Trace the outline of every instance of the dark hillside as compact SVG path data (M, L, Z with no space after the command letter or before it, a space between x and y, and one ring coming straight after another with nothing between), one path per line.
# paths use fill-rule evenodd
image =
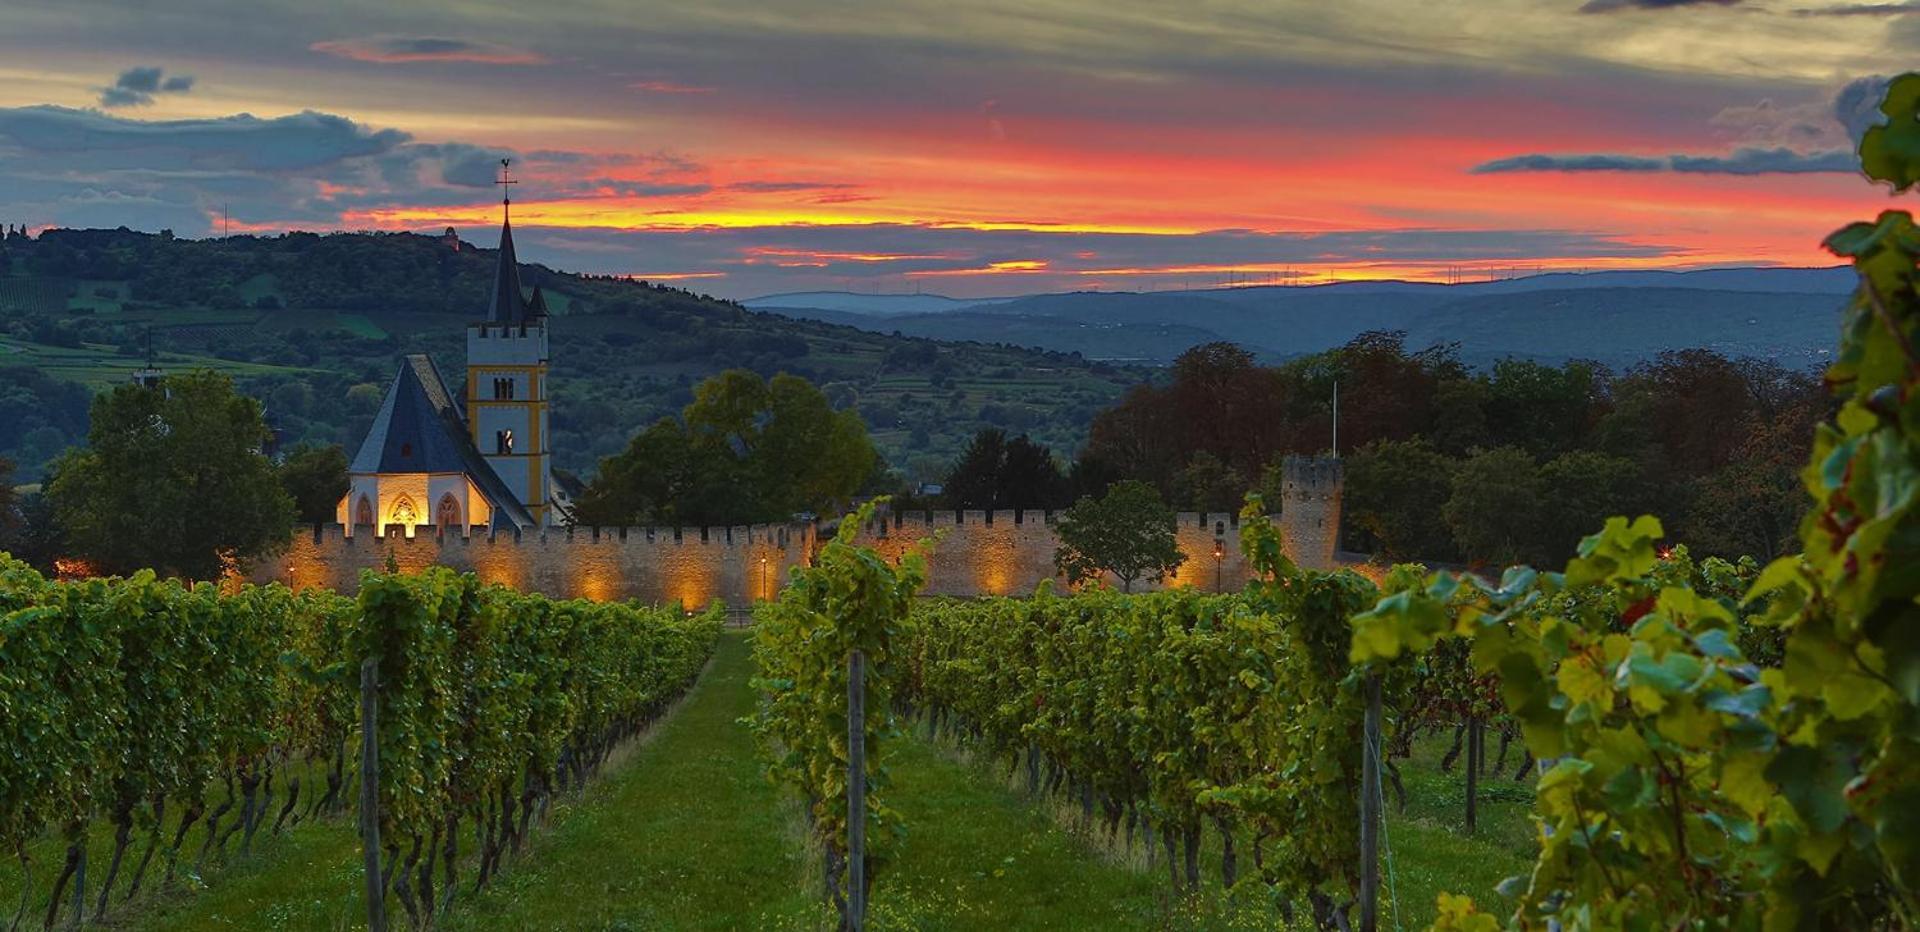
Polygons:
M464 366L464 324L484 309L497 253L416 234L359 233L190 240L123 230L56 230L0 243L0 453L19 462L22 481L36 479L44 462L84 436L86 394L65 386L103 387L122 382L141 364L149 328L163 368L207 366L229 372L265 401L284 442L357 443L402 353L429 351L455 380ZM561 467L585 473L644 425L681 407L700 378L730 367L801 374L822 385L837 404L859 408L893 465L929 475L983 425L1028 432L1061 450L1076 448L1093 414L1146 374L1061 353L977 343L942 343L763 313L681 289L620 278L581 276L524 264L523 283L541 288L554 315L554 449Z

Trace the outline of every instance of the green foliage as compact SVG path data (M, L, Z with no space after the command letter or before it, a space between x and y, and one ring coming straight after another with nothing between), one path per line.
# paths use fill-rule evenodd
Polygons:
M380 821L390 844L418 844L469 817L492 826L507 799L527 806L554 790L556 774L577 780L603 759L612 741L631 734L693 679L718 636L718 616L526 597L439 568L419 577L368 576L359 602L326 591L244 586L223 595L211 585L156 580L152 572L59 584L0 554L0 738L0 845L24 860L27 842L51 827L76 844L101 819L119 828L121 849L135 824L160 845L160 817L169 805L185 808L184 828L205 811L205 788L225 780L229 797L217 813L244 797L234 825L250 840L269 815L256 793L302 760L332 761L336 778L359 735L357 670L369 655L380 661ZM312 787L313 806L342 804L337 780L323 797ZM400 879L395 891L407 902L411 881ZM423 916L437 907L427 895Z
M925 578L924 556L917 549L892 566L872 550L854 544L860 529L872 519L874 502L842 520L837 535L822 548L813 566L796 568L778 600L759 604L755 612L754 655L759 673L752 683L763 697L756 714L749 722L769 759L768 773L775 782L795 788L805 799L812 834L826 852L828 898L846 915L849 748L848 660L855 650L865 655L863 732L866 757L868 849L866 877L870 884L903 831L887 801L886 749L895 732L893 702L898 663L895 653L897 632Z
M661 420L632 440L624 453L603 460L599 474L578 505L578 520L590 525L725 525L787 520L798 512L826 513L842 507L865 482L876 466L877 455L860 417L852 410L834 411L820 391L804 379L783 373L768 381L747 370L730 370L701 383L679 420Z
M1915 288L1920 245L1909 214L1888 210L1876 223L1851 225L1830 237L1828 247L1852 259L1862 278L1827 379L1841 405L1834 419L1819 426L1802 479L1815 502L1799 528L1803 555L1778 558L1756 574L1746 565L1661 558L1658 520L1612 518L1558 574L1512 569L1498 587L1440 574L1354 618L1352 660L1379 667L1453 637L1466 637L1475 673L1498 676L1502 704L1521 724L1532 752L1557 762L1538 782L1542 848L1531 877L1511 884L1520 901L1512 926L1536 927L1551 917L1568 929L1665 928L1912 928L1920 919L1920 539L1920 292ZM1883 107L1893 124L1871 131L1861 150L1869 175L1905 191L1920 175L1914 120L1920 74L1894 79ZM1487 928L1469 904L1448 900L1438 929Z
M977 432L968 447L944 478L942 500L950 508L974 510L1025 509L1052 510L1070 504L1070 484L1048 449L1024 435L1009 439L1003 430L992 428Z
M240 779L247 789L247 837L259 825L252 794L262 775L300 755L325 753L324 703L302 704L313 697L296 685L296 665L282 662L283 654L319 645L314 633L337 624L352 603L324 592L296 595L279 586L250 588L227 598L205 583L190 588L143 571L127 579L94 578L70 584L49 582L27 567L0 554L0 691L8 714L0 717L0 742L11 751L0 760L0 844L25 862L27 841L53 826L72 843L84 838L88 823L103 819L120 828L122 843L137 822L158 839L161 809L171 800L197 812L205 788L220 777Z
M235 392L231 379L206 371L168 377L159 391L128 384L95 399L87 448L72 450L60 460L48 490L58 520L77 552L110 572L130 572L143 566L202 580L217 578L227 555L242 563L285 545L294 509L261 448L268 436L258 401Z
M1532 456L1516 446L1480 451L1459 464L1452 477L1452 489L1442 512L1462 555L1471 562L1500 564L1532 559L1547 515L1546 485Z
M15 477L15 464L10 460L0 456L0 549L12 549L19 535L24 520L20 510L19 496L14 487Z
M364 575L358 601L361 617L351 657L378 665L380 776L379 815L387 862L411 872L424 843L427 852L421 904L416 907L406 886L396 892L417 921L437 912L431 895L434 852L468 819L486 827L529 807L593 773L618 743L638 733L690 684L708 658L720 627L719 607L697 617L671 609L548 599L478 582L475 577L435 566L420 575Z
M1372 539L1357 543L1390 560L1414 559L1445 560L1454 554L1453 536L1441 512L1453 490L1452 473L1456 463L1422 437L1407 441L1381 440L1368 444L1345 458L1344 516L1353 529ZM1270 483L1277 493L1279 484L1277 475Z
M1572 555L1571 544L1614 514L1639 513L1645 510L1644 478L1639 465L1631 460L1589 450L1573 450L1545 462L1539 470L1545 501L1551 504L1542 510L1538 538L1530 552L1543 561L1566 559Z
M328 523L336 521L338 504L349 490L348 461L344 451L338 446L301 445L294 448L283 457L277 467L279 481L293 502L297 521L307 523Z
M1079 464L1111 476L1147 481L1180 510L1212 510L1255 485L1270 499L1277 488L1277 466L1283 455L1323 453L1332 443L1334 384L1339 383L1339 448L1348 457L1343 532L1348 549L1372 549L1387 560L1548 561L1567 557L1570 543L1605 515L1651 509L1677 516L1681 537L1707 553L1777 555L1806 504L1782 451L1793 446L1825 408L1817 378L1764 360L1727 358L1709 350L1670 351L1618 375L1578 359L1559 366L1509 359L1471 373L1448 345L1409 351L1403 333L1370 331L1332 350L1264 369L1231 345L1203 345L1183 354L1169 384L1141 386L1095 418ZM1457 491L1448 480L1468 471L1453 519L1440 512ZM1539 508L1529 498L1562 496L1565 507ZM1530 480L1517 453L1530 457L1539 476ZM1486 485L1509 480L1520 483L1511 491Z
M1184 562L1175 533L1176 517L1150 485L1136 479L1112 484L1103 496L1084 498L1061 514L1055 528L1060 545L1055 555L1055 564L1073 582L1098 581L1111 572L1128 592L1137 579L1160 580Z
M1026 762L1031 786L1043 766L1091 807L1097 805L1110 832L1130 818L1150 822L1167 846L1171 863L1176 844L1194 845L1205 821L1230 834L1255 837L1258 879L1308 903L1325 919L1349 909L1358 875L1356 842L1362 704L1347 683L1346 618L1377 595L1371 583L1351 573L1302 572L1283 558L1277 533L1255 506L1243 515L1243 546L1261 575L1243 595L1215 595L1180 589L1133 596L1098 587L1063 599L1044 586L1032 599L946 600L917 604L901 646L904 699L939 728L964 737L1000 758Z

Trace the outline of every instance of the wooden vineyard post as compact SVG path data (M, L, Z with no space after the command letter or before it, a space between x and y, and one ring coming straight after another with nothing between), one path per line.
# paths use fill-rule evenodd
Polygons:
M1377 789L1380 784L1380 748L1382 705L1380 676L1375 674L1367 677L1364 688L1366 705L1363 730L1363 762L1360 796L1361 823L1360 832L1360 853L1359 932L1378 932L1379 857L1378 845L1381 814L1381 799Z
M385 932L384 885L380 866L378 800L378 743L377 720L378 698L378 658L368 658L361 669L361 755L360 766L361 792L359 815L366 883L367 913L369 932Z
M866 906L866 874L865 801L866 793L864 727L864 689L865 659L862 651L855 648L848 657L848 863L847 928L853 932L863 932Z
M1468 720L1467 745L1465 826L1469 834L1475 833L1477 826L1477 795L1480 773L1483 766L1484 749L1483 744L1484 724L1478 716L1470 716Z

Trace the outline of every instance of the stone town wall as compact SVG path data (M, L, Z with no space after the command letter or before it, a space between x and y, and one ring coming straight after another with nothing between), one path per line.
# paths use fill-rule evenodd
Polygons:
M893 560L926 538L934 538L924 594L953 596L1022 595L1029 593L1043 580L1054 579L1064 593L1064 578L1055 573L1054 555L1059 543L1054 529L1058 513L1005 511L909 512L879 517L861 530L860 541ZM1174 574L1158 585L1142 580L1134 583L1134 591L1185 585L1210 591L1239 589L1250 573L1240 554L1238 518L1232 515L1183 513L1177 516L1177 543L1186 559ZM1118 589L1118 579L1109 580Z
M718 598L731 606L744 606L777 590L789 567L805 563L812 549L813 531L810 526L746 526L711 528L554 528L522 532L475 529L469 534L420 527L410 538L398 524L387 527L383 536L362 525L350 535L337 523L296 532L287 551L255 568L255 581L280 581L296 588L319 586L350 594L357 591L361 570L384 570L389 558L403 571L414 571L436 564L474 573L482 579L553 596L679 604L698 609Z
M443 534L425 527L409 538L397 524L381 535L364 526L349 535L338 525L320 525L296 534L287 552L255 569L254 579L356 592L360 571L384 569L390 554L397 567L410 571L437 564L475 573L484 580L556 596L704 606L716 598L738 607L766 598L783 584L788 568L810 562L816 531L807 525L716 528L580 528ZM958 596L1026 594L1043 580L1054 579L1055 513L944 511L885 514L861 529L860 542L893 559L927 536L937 538L929 561L926 594ZM1287 554L1303 567L1328 570L1347 562L1337 550L1343 473L1338 461L1295 457L1283 462L1283 498L1276 518ZM1177 517L1177 539L1186 561L1163 585L1237 590L1250 574L1241 555L1237 515L1183 513ZM1156 587L1136 582L1136 591Z

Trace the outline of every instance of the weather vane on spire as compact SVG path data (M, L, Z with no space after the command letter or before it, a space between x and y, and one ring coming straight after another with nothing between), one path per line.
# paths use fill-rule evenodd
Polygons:
M510 189L507 185L517 184L518 181L510 179L510 158L502 158L500 162L501 166L501 175L496 184L501 185L503 194L503 208L510 208Z

